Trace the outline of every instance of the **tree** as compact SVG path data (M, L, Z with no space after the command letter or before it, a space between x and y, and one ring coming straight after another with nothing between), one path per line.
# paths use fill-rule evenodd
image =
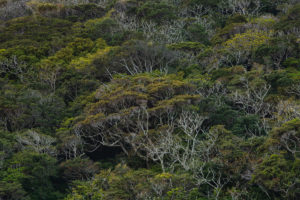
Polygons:
M61 197L60 193L54 190L53 181L57 177L57 172L56 159L46 154L41 154L34 152L26 151L22 151L24 152L19 152L13 155L13 156L8 162L6 171L10 173L3 180L8 180L13 177L21 184L23 189L29 194L29 199L56 199Z
M252 182L258 184L265 189L267 194L268 194L269 198L275 198L274 193L267 193L270 191L275 191L282 198L288 198L295 199L299 194L299 190L296 189L299 185L299 173L297 165L299 164L299 158L294 161L286 160L282 154L273 154L265 157L261 164L256 167L255 173L253 177Z
M178 60L178 52L172 51L161 45L155 45L151 43L146 43L142 41L132 41L124 46L120 51L121 55L119 59L114 62L119 65L123 67L123 70L131 75L134 75L140 73L146 73L144 72L151 73L157 70L163 73L167 73L170 69L174 68Z
M276 112L274 117L275 123L279 126L287 122L297 118L300 118L299 108L299 104L295 100L291 99L288 99L284 101L283 100L279 101L276 107Z
M292 154L293 156L297 157L298 154L300 149L300 142L299 137L300 139L299 124L299 120L300 119L296 118L287 122L286 122L279 127L278 128L274 128L270 133L270 137L266 142L266 147L274 153L278 153L276 152L280 150L285 150Z
M240 34L235 34L233 38L228 40L223 44L225 53L228 57L229 58L225 58L225 61L230 63L232 66L246 63L246 62L253 51L254 51L260 46L267 43L271 38L272 31L271 34L266 32L253 30L249 30L244 33Z
M56 150L53 145L53 144L55 141L56 140L52 137L47 135L40 134L32 130L30 130L21 135L18 135L17 140L22 149L31 149L38 153L43 153L47 154L51 156L55 156L56 154Z
M26 63L18 60L19 59L15 56L13 56L9 59L6 59L2 61L0 61L0 74L4 74L7 76L14 76L18 79L23 83L27 77L28 75L28 67Z
M64 134L62 132L58 132L61 134L63 134L63 135L60 136L61 143L58 147L61 155L62 154L65 158L66 160L83 156L84 155L83 148L83 141L81 137L71 134Z
M81 181L85 180L89 180L98 172L98 168L97 165L87 158L80 158L78 157L71 160L68 160L60 164L60 170L62 170L62 172L63 176L66 181L71 182L75 180L81 180Z
M289 89L288 93L295 95L299 97L300 97L300 82L298 83L296 83L292 85Z
M175 17L174 8L170 5L162 1L160 2L150 1L146 1L139 9L138 7L137 14L138 16L143 17L148 20L152 20L159 23L164 21L168 21L174 19Z
M241 91L237 90L232 93L232 99L237 105L241 106L244 111L249 114L257 114L263 117L267 116L271 112L270 108L271 106L270 104L265 102L265 98L266 98L269 92L271 87L268 83L263 80L258 78L251 81L246 77L242 78L241 79L242 83L245 89L245 91Z
M6 20L18 17L20 17L28 15L31 13L29 8L28 8L26 4L28 0L15 1L11 0L6 0L8 1L4 1L3 5L0 4L0 20Z
M142 127L153 132L159 131L159 127L163 128L168 123L169 117L180 111L182 107L193 103L199 101L200 97L193 94L193 86L183 81L180 75L142 74L137 74L132 77L128 76L121 76L115 79L108 85L101 86L96 93L96 102L90 105L87 112L84 117L84 120L78 122L74 128L75 133L89 143L92 149L96 148L100 145L111 146L120 146L128 155L128 150L136 145L141 143L133 141L143 135ZM156 127L158 122L162 125ZM148 122L150 124L144 124Z

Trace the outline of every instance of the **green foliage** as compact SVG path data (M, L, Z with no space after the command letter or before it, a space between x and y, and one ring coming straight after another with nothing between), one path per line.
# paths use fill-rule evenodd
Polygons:
M273 155L267 156L257 168L253 177L252 181L257 184L261 185L263 187L268 190L279 191L280 189L285 190L285 194L280 197L283 198L296 198L297 195L299 195L299 191L297 189L298 184L299 186L299 182L296 178L300 176L297 165L299 164L299 158L293 161L285 159L283 154L278 155L274 154ZM279 197L271 195L274 198Z
M256 18L253 20L253 24L254 23L260 26L260 27L266 29L264 28L272 29L276 23L276 18L272 16L263 16L261 17Z
M67 160L67 161L60 164L60 170L62 170L63 177L68 181L81 180L85 180L89 179L94 176L95 173L97 172L98 168L91 160L87 159L76 158L72 160Z
M58 45L57 41L64 41L66 37L64 36L71 33L71 25L72 25L69 21L58 19L50 19L42 17L38 17L34 18L30 17L25 17L23 18L19 18L6 22L4 27L0 34L0 40L1 46L8 50L4 53L7 55L14 55L18 56L23 57L23 60L30 61L36 61L35 59L38 58L39 59L45 56L49 55L52 48L56 48L55 45ZM34 59L33 57L37 57Z
M282 68L282 64L284 63L286 58L285 55L289 55L289 57L293 57L298 58L299 47L297 40L294 36L289 36L291 37L287 38L285 36L281 37L277 37L270 40L269 39L269 44L262 45L258 47L254 55L255 55L255 60L260 63L264 64L270 67L271 68L278 69Z
M277 70L279 71L275 71L266 76L267 81L271 84L273 89L274 89L274 93L275 91L280 92L281 90L281 88L285 88L291 85L293 82L292 78L286 71L282 70Z
M0 176L2 179L0 182L0 197L2 198L15 200L20 199L29 199L27 195L26 197L26 192L23 188L21 183L20 182L22 179L24 175L19 172L19 170L15 170L11 169L9 170L7 170L5 174L1 174Z
M269 0L262 0L261 3L262 7L261 12L267 12L269 13L276 14L280 11L279 10L278 8L281 6L279 5L283 5L283 4L288 2L288 0L279 0L275 1Z
M46 131L51 131L56 127L63 116L62 110L65 106L63 100L56 96L50 95L46 96L37 91L33 90L27 89L19 85L19 87L10 85L6 85L5 93L2 93L2 96L0 104L1 106L0 108L3 113L1 114L1 118L5 124L1 124L4 128L10 131L15 131L20 129L33 127L40 126Z
M175 12L175 8L171 5L166 3L167 2L159 1L146 1L141 7L137 9L137 15L148 20L152 20L159 23L166 21L172 20L176 18Z
M219 108L218 108L212 112L211 113L210 119L211 119L213 124L216 125L221 124L225 125L226 128L231 128L236 122L236 120L238 116L238 112L229 107L230 106L225 105Z
M20 195L20 198L24 198L21 196L26 192L29 196L30 199L57 199L63 196L57 191L55 189L52 181L57 177L57 172L56 159L53 158L45 154L41 154L30 152L23 151L16 154L8 161L6 166L6 170L2 176L3 177L1 183L5 186L3 191L0 191L9 198L16 199L15 196ZM14 194L10 193L14 192ZM9 184L12 183L12 185Z
M122 42L123 42L126 37L126 33L119 27L119 25L116 20L115 20L108 15L101 18L93 19L91 19L87 21L82 24L75 24L74 28L73 28L76 34L80 37L87 37L93 39L91 40L95 40L99 38L103 38L109 45L118 45Z
M227 19L226 24L228 25L236 23L246 23L248 22L247 18L243 15L236 14Z
M213 0L209 1L203 0L188 0L188 3L191 5L195 5L200 4L206 7L217 8L218 4L222 1L220 0Z
M277 29L279 30L288 31L292 31L292 29L300 26L300 14L299 16L300 10L300 4L298 3L290 8L287 15L283 16L276 26Z
M134 199L188 200L221 199L296 199L300 194L299 119L300 75L299 2L284 0L263 0L259 1L191 0L118 0L108 1L96 0L80 1L34 0L30 1L0 0L0 199L16 200L43 199L47 200L66 199L123 200Z
M92 180L88 182L76 182L76 186L72 188L72 193L65 200L74 199L117 199L130 199L134 198L143 199L147 198L176 199L197 199L201 196L197 189L192 187L192 183L185 183L185 188L177 187L182 180L190 178L186 175L182 175L166 173L156 173L150 170L144 169L133 170L124 165L118 164L114 170L103 170ZM160 188L156 193L151 186ZM171 189L173 184L174 189Z
M286 59L283 64L284 66L288 68L291 67L295 68L299 68L300 64L300 59L295 58L291 57L291 58Z
M264 130L262 130L259 128L263 125L261 125L259 117L254 115L248 115L240 117L239 117L233 127L233 133L239 135L247 134L251 136L252 134L255 135L263 135L265 134Z
M189 51L196 52L200 51L206 47L202 44L198 42L180 42L182 43L177 43L168 45L168 48L172 49L177 50Z
M95 5L97 4L90 3L88 4L81 4L72 6L71 10L72 14L71 16L66 15L68 16L66 17L68 20L75 21L85 21L90 19L103 17L105 13L105 11L102 7ZM67 12L69 11L64 11Z
M190 41L200 42L205 45L206 45L210 44L209 39L208 33L207 33L205 28L202 25L198 24L192 24L188 26L187 29L188 38L186 38Z
M235 51L235 50L239 51L239 50L248 52L249 51L253 51L260 46L266 43L270 38L270 33L262 32L258 32L250 30L242 34L236 34L232 39L228 40L224 43L224 46L227 51Z
M295 153L299 151L299 141L297 141L298 136L299 138L300 133L299 129L300 125L300 120L296 118L296 119L287 122L280 127L278 128L273 129L270 134L270 138L266 141L266 148L271 149L273 149L284 150L297 156Z

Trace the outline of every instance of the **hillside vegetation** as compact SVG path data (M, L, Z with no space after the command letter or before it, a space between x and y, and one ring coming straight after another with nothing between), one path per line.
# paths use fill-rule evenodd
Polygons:
M281 199L298 200L300 195L300 2L296 0L0 0L0 200L214 200L272 200Z

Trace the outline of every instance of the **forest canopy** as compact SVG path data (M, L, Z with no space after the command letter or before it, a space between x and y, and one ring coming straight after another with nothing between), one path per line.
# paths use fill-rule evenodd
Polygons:
M300 195L300 4L297 0L48 0L0 0L0 200L11 200L207 200L298 199Z

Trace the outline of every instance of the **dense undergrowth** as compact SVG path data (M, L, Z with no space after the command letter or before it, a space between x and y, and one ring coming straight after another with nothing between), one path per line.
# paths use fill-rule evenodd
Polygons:
M296 0L61 0L0 0L0 200L54 200L58 199L73 200L135 200L158 199L168 200L241 199L298 199L300 194L300 3Z

